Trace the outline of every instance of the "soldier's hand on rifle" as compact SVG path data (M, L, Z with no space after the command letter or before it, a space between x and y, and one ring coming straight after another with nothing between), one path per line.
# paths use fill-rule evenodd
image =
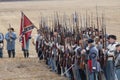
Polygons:
M106 54L107 50L103 49L102 48L103 54Z
M84 48L81 52L81 54L85 54L86 52L86 50Z

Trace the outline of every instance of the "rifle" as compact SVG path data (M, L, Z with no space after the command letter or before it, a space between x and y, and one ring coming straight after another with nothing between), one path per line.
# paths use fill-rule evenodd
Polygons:
M59 17L58 12L56 12L57 22L58 27L60 23L59 22Z
M103 48L106 50L107 45L106 44L107 39L106 36L106 26L105 22L104 13L102 15L102 25L104 34L102 35L104 35L103 42ZM107 57L106 55L104 62L104 66L105 66L107 61Z
M56 12L57 24L57 31L59 31L61 26L59 21L59 17L58 12Z
M65 36L67 32L68 34L69 28L67 26L67 17L65 13L64 12L63 19L63 25L62 29L64 29L60 31L64 31ZM69 22L69 24L70 24L70 23Z
M39 29L42 29L42 15L41 17L41 21L39 23Z
M96 15L97 27L98 31L99 29L99 23L98 12L98 7L96 5Z
M93 29L94 30L93 18L93 13L91 13L91 26Z
M74 20L75 18L76 30L76 39L78 46L79 44L80 37L81 37L83 36L80 36L79 27L79 20L78 15L75 11L74 18L75 16Z
M57 31L57 25L58 27L57 22L56 14L54 12L54 19L53 23L54 21L54 26L53 30L56 31Z
M75 11L76 23L76 27L77 31L76 29L78 35L79 33L79 18L77 13Z
M81 27L80 30L82 34L83 27L83 23L81 13L80 16L80 21Z
M105 30L104 18L104 14L102 14L102 18L101 22L102 20L101 25L101 30L102 34L100 35L101 37L100 38L102 39L102 43L103 47L101 48L105 49L106 46L104 45L106 44L105 41L105 33L104 28ZM106 61L104 57L104 55L103 50L100 50L99 53L99 61L102 69L105 67ZM98 77L99 80L102 80L102 73L101 72L97 73L99 74Z
M88 27L87 18L87 11L86 9L86 13L83 18L84 22L84 26L85 34L87 34Z
M87 11L86 9L86 30L88 27L88 22L87 21L88 21L87 17L88 13L87 15Z
M91 27L91 18L90 20L91 16L89 14L88 17L88 27Z

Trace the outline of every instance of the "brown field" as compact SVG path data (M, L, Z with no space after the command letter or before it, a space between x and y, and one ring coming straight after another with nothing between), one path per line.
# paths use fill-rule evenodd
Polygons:
M120 35L119 37L120 31L120 0L59 0L61 1L55 0L51 0L53 1L47 0L49 1L31 1L19 2L21 1L15 2L0 2L0 32L6 33L9 26L9 24L11 24L13 28L14 27L17 34L18 35L19 35L19 31L20 25L21 13L19 12L23 11L38 28L41 16L53 17L55 11L59 11L59 15L61 15L65 13L70 16L70 15L76 11L77 12L80 14L80 12L83 16L85 14L86 10L88 10L88 14L92 12L94 15L95 17L96 9L96 4L98 7L98 13L101 17L102 12L106 13L105 14L107 30L107 33L117 35L118 39L119 42L120 40ZM41 65L35 61L37 61L37 59L33 59L33 58L26 60L20 58L10 59L4 58L6 59L1 59L0 62L1 66L0 67L0 80L58 80L62 80L62 79L53 73L51 74L48 69L44 68L46 66L43 63ZM21 46L17 38L16 43L16 56L19 57L23 57L21 49ZM37 56L34 49L34 47L31 43L30 50L30 57L35 57ZM6 49L6 45L5 44L4 53L4 57L7 57ZM16 68L17 66L22 64L26 66L21 69L22 68ZM36 32L35 28L32 35L34 35ZM46 69L42 73L42 69ZM46 75L45 77L45 74L47 73L50 73ZM56 78L55 79L52 78L52 76ZM38 71L36 69L41 70L40 71ZM32 70L33 68L33 73L32 74ZM9 69L10 66L10 70L7 70ZM51 25L50 22L49 25ZM40 68L38 67L39 65L40 67ZM19 75L18 77L16 76ZM43 64L44 66L42 66ZM15 70L14 68L15 66ZM7 69L5 68L9 68ZM35 68L36 68L35 70L34 69ZM45 72L46 71L47 71L46 73ZM35 75L36 73L36 77ZM30 74L27 74L28 73ZM41 75L38 75L39 74Z

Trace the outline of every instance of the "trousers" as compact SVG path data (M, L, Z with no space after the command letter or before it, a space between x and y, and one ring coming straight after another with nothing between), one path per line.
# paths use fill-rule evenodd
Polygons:
M15 49L11 50L8 50L8 57L11 58L11 57L15 58Z

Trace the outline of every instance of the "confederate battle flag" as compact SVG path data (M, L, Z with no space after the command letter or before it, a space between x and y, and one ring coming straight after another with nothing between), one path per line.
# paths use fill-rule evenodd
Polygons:
M35 27L25 14L22 12L21 11L21 16L22 14L21 19L20 32L20 41L22 44L22 49L26 49L28 40L30 39L32 31L34 28Z

